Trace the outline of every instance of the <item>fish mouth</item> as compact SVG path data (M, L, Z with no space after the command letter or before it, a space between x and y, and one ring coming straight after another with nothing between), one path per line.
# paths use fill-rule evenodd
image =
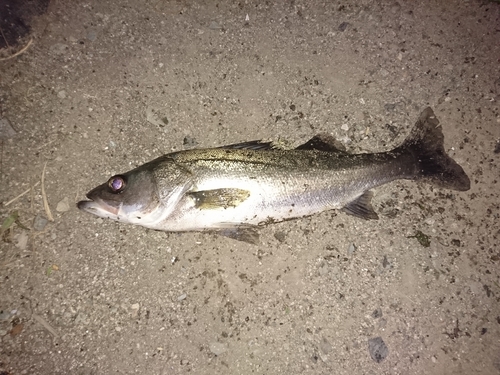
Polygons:
M119 211L119 207L112 206L101 200L84 200L77 203L77 208L85 212L93 214L100 217L107 218L117 218Z

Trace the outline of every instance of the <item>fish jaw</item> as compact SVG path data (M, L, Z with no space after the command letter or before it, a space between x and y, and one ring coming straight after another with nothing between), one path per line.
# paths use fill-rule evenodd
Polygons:
M148 213L143 213L134 206L129 206L125 207L122 203L118 206L113 206L108 204L103 200L88 200L84 201L77 202L77 207L81 210L101 218L109 219L123 223L139 225L157 230L158 222L164 220L164 214L165 210L156 209Z
M118 221L120 221L120 206L116 207L108 204L104 201L100 200L87 200L83 201L79 201L76 206L81 210L85 212L89 213L102 218L106 218Z

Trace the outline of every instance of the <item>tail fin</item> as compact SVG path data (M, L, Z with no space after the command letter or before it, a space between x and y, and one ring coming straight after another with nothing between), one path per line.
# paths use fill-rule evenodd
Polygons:
M460 165L447 155L444 149L444 137L439 122L431 108L427 107L421 114L410 134L404 142L397 150L403 152L411 152L418 161L418 166L419 170L416 178L426 180L435 185L454 190L465 191L470 189L470 180Z

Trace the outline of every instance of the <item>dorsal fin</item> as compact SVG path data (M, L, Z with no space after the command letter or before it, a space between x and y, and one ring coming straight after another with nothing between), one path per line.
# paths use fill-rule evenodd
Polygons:
M305 143L301 145L296 148L298 150L315 150L329 152L346 153L345 148L342 143L335 139L334 137L327 134L318 134L311 139Z
M223 149L237 149L258 150L271 150L276 148L273 144L272 142L263 142L260 140L254 140L256 141L251 141L222 146L216 148Z

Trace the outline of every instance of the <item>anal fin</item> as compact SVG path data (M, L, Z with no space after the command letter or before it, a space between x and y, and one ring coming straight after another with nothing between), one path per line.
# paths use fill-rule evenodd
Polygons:
M305 143L301 145L296 148L298 150L315 150L333 153L346 153L346 149L342 143L334 138L334 137L327 134L318 134L311 139Z
M248 190L233 188L223 188L221 189L206 190L187 193L195 200L195 207L199 209L213 209L235 207L242 203L250 196L250 192Z
M217 231L217 234L233 239L244 242L246 242L253 245L257 245L259 242L259 233L257 227L249 226L243 226L245 227L232 228L224 229Z
M374 210L371 203L371 200L373 196L373 192L369 191L366 191L359 197L342 208L342 210L348 214L361 218L366 219L378 219L378 215Z

